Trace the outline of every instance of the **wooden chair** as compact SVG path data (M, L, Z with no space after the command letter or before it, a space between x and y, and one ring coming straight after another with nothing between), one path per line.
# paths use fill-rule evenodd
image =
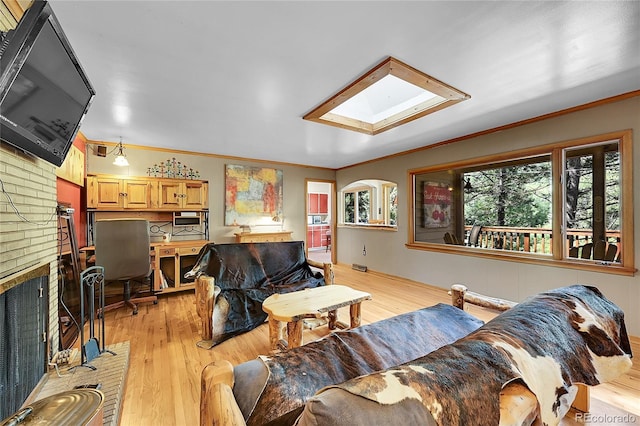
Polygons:
M616 256L618 253L618 248L616 244L609 244L606 251L604 258L605 261L614 262L619 262L619 256L616 260Z
M575 247L571 247L569 251L569 256L571 257L585 259L591 259L591 256L593 247L593 243L587 243L583 245Z
M478 246L478 244L480 233L482 226L480 225L474 224L470 232L468 241L468 245L473 246Z
M575 247L571 247L569 251L569 256L575 258L598 260L601 260L609 262L615 262L618 249L617 244L607 244L604 240L600 240L593 243L587 243L581 246Z
M462 244L455 234L449 233L450 232L446 232L444 236L444 240L446 244L461 245L463 245Z

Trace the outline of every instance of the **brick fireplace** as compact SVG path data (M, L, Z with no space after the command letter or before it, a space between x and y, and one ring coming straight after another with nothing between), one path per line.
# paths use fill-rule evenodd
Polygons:
M7 347L5 335L9 327L16 327L20 336L35 335L41 344L29 343L37 346L42 358L33 357L31 369L42 378L46 361L56 353L58 346L58 301L56 186L55 166L29 156L10 146L0 142L0 237L0 296L3 304L0 308L0 351L9 351L9 357L1 358L6 360L17 355L22 362L22 351L31 349L16 349L15 343ZM32 291L42 292L44 298L38 298L37 306L23 307L32 298L21 295L23 290L28 293ZM33 390L30 383L29 388L18 393L13 389L4 389L17 400L12 405L22 405L23 393ZM13 367L1 365L0 371L13 375ZM6 306L17 306L16 315L7 314L10 309ZM35 309L41 317L32 315ZM0 395L0 400L6 400L5 395ZM26 337L17 340L22 344ZM31 287L43 289L36 291Z

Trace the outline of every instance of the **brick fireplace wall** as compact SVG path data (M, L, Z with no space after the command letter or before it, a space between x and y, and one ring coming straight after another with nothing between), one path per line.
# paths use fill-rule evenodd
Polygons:
M5 291L14 279L19 277L26 270L39 266L48 265L50 270L49 277L49 340L54 343L52 355L57 351L58 333L57 243L56 186L55 166L44 161L27 155L7 144L0 142L0 177L1 181L0 208L0 291Z

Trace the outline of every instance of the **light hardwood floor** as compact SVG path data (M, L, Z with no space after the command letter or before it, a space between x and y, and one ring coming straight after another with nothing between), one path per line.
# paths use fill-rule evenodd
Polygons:
M200 320L195 311L193 291L159 297L158 305L144 304L139 306L139 315L132 316L131 311L122 309L106 313L106 344L129 341L131 345L130 365L121 413L121 425L198 425L199 419L200 375L204 366L213 360L226 359L236 364L255 358L258 354L267 354L269 349L268 326L264 324L250 332L231 339L209 350L198 348L195 343L200 339ZM361 273L343 265L336 265L335 281L372 294L373 300L362 303L362 323L366 324L402 313L439 303L451 303L446 290L373 272ZM592 413L596 416L610 416L630 412L632 422L619 424L640 424L640 368L636 363L631 371L612 383L592 388ZM495 313L471 305L467 311L485 321L491 319ZM328 333L325 326L312 330L305 330L303 339L307 342ZM640 338L632 337L633 353L640 353ZM347 308L339 310L339 319L348 322L349 313ZM562 424L569 425L586 424L567 418ZM600 422L592 422L587 424L609 424Z

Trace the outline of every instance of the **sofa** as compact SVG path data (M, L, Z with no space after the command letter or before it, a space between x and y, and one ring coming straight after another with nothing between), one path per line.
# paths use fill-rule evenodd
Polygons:
M306 258L303 241L287 241L283 242L208 244L202 247L192 269L185 274L185 278L196 278L196 309L202 321L203 340L197 344L201 347L210 348L234 336L252 330L266 321L267 315L262 309L262 303L269 296L276 293L286 293L333 283L333 271L331 263L319 263Z
M307 400L323 387L342 382L352 378L384 369L412 360L464 336L481 326L483 322L467 313L450 305L440 304L386 319L374 323L332 333L321 339L287 351L263 356L234 367L223 361L217 361L205 367L202 378L202 388L221 386L215 378L226 374L232 379L233 405L241 411L239 422L210 421L209 404L218 398L208 393L202 396L201 424L291 425L302 411ZM223 411L214 408L215 418Z
M491 425L502 424L558 424L576 398L581 383L592 386L614 379L631 367L631 351L622 311L593 287L575 285L537 294L518 304L500 303L496 306L505 311L486 324L472 327L438 313L437 321L424 317L427 322L414 329L412 336L417 337L424 330L449 330L443 345L429 343L430 337L419 343L423 354L411 360L404 360L402 355L388 356L389 346L402 346L411 341L407 336L396 341L382 337L392 333L388 328L372 329L371 346L366 350L383 355L385 365L371 363L372 372L367 373L360 369L332 378L336 382L328 385L323 378L313 385L321 386L311 397L312 386L301 394L297 387L301 377L319 374L324 377L327 366L324 362L301 364L304 368L296 368L298 359L306 357L341 357L353 349L323 347L330 336L340 339L344 332L356 335L357 329L337 333L282 354L273 362L273 356L260 358L234 367L221 360L205 367L202 374L201 425L221 424L228 425L363 425L410 424L440 425L459 424ZM260 403L260 396L275 389L279 399L296 407L278 418L252 412ZM453 293L453 303L459 306L465 292L457 289ZM291 368L290 376L280 376L278 369L281 364ZM382 320L392 328L401 328L404 321ZM269 379L270 374L283 384L276 386ZM347 358L347 368L353 361ZM253 385L259 390L250 392Z

